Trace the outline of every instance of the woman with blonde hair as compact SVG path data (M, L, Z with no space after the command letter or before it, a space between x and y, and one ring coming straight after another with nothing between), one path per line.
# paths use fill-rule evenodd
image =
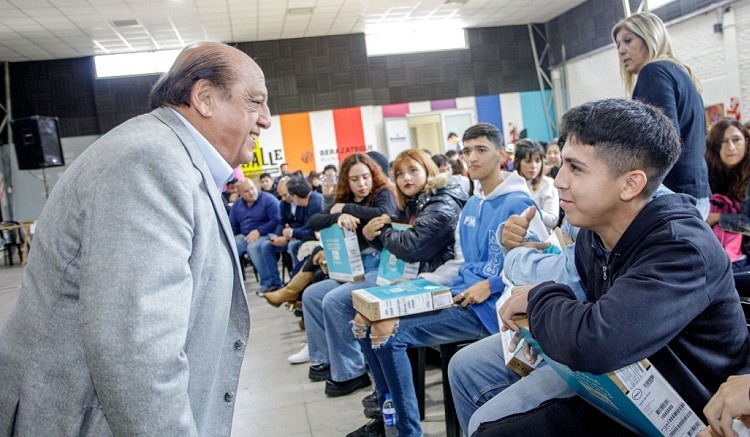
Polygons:
M689 194L699 202L697 206L704 218L708 217L710 190L708 180L708 169L704 158L706 132L704 106L700 93L700 83L689 67L677 59L672 48L666 26L656 15L648 12L641 12L627 17L615 25L612 31L612 36L617 48L621 71L627 91L633 98L660 108L673 120L683 143L683 151L678 161L669 172L664 180L663 184L675 192Z

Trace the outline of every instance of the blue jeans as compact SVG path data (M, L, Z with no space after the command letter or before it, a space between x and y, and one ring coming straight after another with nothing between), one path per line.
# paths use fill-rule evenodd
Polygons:
M293 265L293 269L297 269L298 265L302 262L297 259L297 254L300 247L302 243L300 240L295 239L290 241L287 245L287 251L291 257Z
M457 306L434 312L426 313L400 318L394 334L373 349L369 335L359 340L364 354L375 381L380 405L385 401L385 393L390 392L395 407L398 435L402 437L422 435L419 413L410 364L406 350L415 347L432 346L464 340L477 340L489 334L477 316L471 309Z
M543 361L529 376L522 378L505 366L501 346L500 334L495 334L465 347L455 354L449 365L449 379L457 415L463 432L469 437L482 423L495 421L510 415L528 411L551 399L569 397L576 394L554 370Z
M252 262L259 275L260 283L260 291L265 292L274 287L281 287L282 283L279 274L277 261L275 255L278 252L283 252L287 247L277 247L271 244L268 236L262 236L252 244L248 244L244 239L246 235L238 234L235 239L239 256L246 252Z
M302 296L304 319L311 364L329 363L331 367L331 377L333 381L341 382L366 374L364 358L358 343L353 339L350 323L355 314L352 304L351 292L356 289L375 286L379 261L379 254L363 255L363 262L366 273L364 282L342 283L329 279L308 286Z

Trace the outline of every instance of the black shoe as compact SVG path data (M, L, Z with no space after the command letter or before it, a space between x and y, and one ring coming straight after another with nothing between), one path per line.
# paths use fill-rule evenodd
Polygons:
M385 435L384 422L382 417L378 417L373 419L365 425L354 431L348 434L347 433L347 437L384 437Z
M300 308L295 308L293 311L294 316L299 317L303 317L303 310Z
M378 392L374 391L373 392L362 399L362 403L363 407L368 408L379 408L377 393Z
M327 363L320 364L310 365L309 375L309 379L314 382L326 381L331 378L330 369L330 365Z
M377 407L365 406L363 412L365 416L366 417L372 419L377 418L382 416L381 408Z
M370 379L367 373L346 381L339 382L329 379L326 381L325 394L330 397L337 397L350 394L357 390L371 385Z

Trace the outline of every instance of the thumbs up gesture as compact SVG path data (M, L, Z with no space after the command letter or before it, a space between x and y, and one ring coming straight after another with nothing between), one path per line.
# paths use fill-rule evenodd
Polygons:
M542 250L548 247L550 243L542 242L525 242L525 237L530 223L538 211L535 206L530 206L520 215L513 215L508 218L503 228L502 235L502 245L509 250L518 247L528 247Z

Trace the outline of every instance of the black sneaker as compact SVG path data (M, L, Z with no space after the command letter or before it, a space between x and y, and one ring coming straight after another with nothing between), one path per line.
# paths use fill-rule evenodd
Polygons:
M329 379L326 381L325 394L330 397L337 397L347 395L352 393L359 389L367 387L371 385L370 379L367 373L346 381L339 382Z
M363 398L361 402L362 402L363 407L367 408L368 407L379 407L378 402L377 392L373 391L372 393Z
M365 417L372 419L379 417L382 417L382 412L380 407L376 407L366 406L363 411Z
M373 419L365 425L354 431L348 434L347 433L347 437L385 437L384 421L382 417L378 417Z
M309 375L309 379L314 382L326 381L331 378L330 369L330 365L327 363L321 363L321 364L310 365Z

